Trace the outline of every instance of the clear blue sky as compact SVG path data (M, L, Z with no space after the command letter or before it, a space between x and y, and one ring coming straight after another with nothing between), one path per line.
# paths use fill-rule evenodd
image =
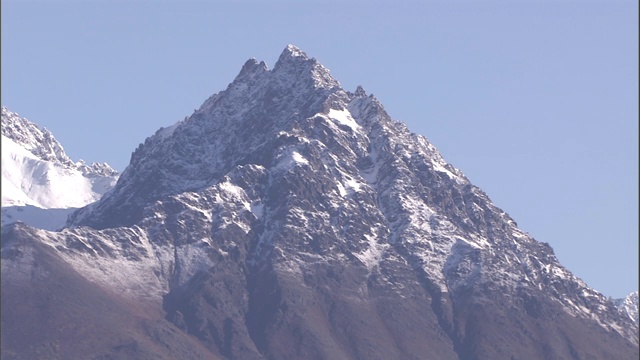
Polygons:
M550 242L563 265L607 296L621 297L638 288L638 1L523 1L285 1L264 3L252 1L35 1L2 0L2 105L51 130L74 160L104 161L123 171L135 147L161 126L168 126L191 114L208 96L225 88L250 56L272 65L287 44L293 43L325 65L348 91L360 85L378 97L393 118L406 122L411 130L427 136L447 159L539 241Z

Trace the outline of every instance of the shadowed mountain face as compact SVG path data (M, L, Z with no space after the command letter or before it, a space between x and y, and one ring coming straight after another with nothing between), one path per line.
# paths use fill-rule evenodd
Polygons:
M551 248L525 234L505 212L495 207L485 194L448 163L424 137L411 133L403 124L393 121L375 98L359 88L353 93L343 90L324 67L293 46L287 47L271 71L262 63L250 59L227 89L212 96L191 116L169 128L159 130L137 148L114 189L97 202L74 212L63 231L51 232L14 225L3 233L3 270L19 266L4 260L22 242L43 250L79 282L112 295L104 299L121 313L142 316L129 304L141 304L149 316L172 335L163 340L143 334L136 344L162 344L186 337L224 359L634 359L638 357L637 325L614 305L559 264ZM35 287L28 280L3 272L3 279L27 288ZM189 354L172 348L182 359L197 358L203 353ZM125 328L135 331L141 327L130 322ZM171 324L156 319L162 313Z
M32 239L37 237L33 229L19 223L11 226L10 230L2 234L2 282L1 325L2 359L178 359L216 359L220 358L166 320L158 309L123 297L109 289L101 288L78 273L61 258L53 248Z

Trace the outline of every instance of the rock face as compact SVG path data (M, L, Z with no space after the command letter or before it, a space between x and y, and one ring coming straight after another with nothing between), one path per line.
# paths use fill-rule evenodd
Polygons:
M159 130L136 149L115 188L99 201L74 212L63 231L53 232L13 226L2 232L2 280L25 284L3 270L31 272L26 248L46 248L51 257L102 290L149 309L162 309L171 326L165 341L142 336L149 343L175 342L187 333L218 358L231 359L632 359L638 358L638 326L605 297L582 282L559 264L549 245L534 240L459 171L447 163L425 137L411 133L404 124L392 120L379 102L360 87L354 93L345 91L321 64L290 44L270 71L264 63L250 59L227 89L212 96L189 117L171 127ZM115 354L114 346L103 344L106 354ZM183 354L181 358L197 358L198 354Z
M20 221L36 227L52 230L60 228L64 225L68 214L80 207L84 206L97 200L115 185L119 174L105 163L95 163L89 166L82 161L74 162L67 156L62 146L47 129L41 129L33 123L2 107L2 224Z
M639 299L638 290L630 294L626 297L621 299L617 299L613 300L614 303L618 308L638 325L639 321Z

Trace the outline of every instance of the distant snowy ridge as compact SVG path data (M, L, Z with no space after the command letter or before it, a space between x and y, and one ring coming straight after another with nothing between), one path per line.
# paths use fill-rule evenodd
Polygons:
M639 324L639 292L635 291L630 294L624 298L618 299L614 299L613 302L619 309L637 324Z
M2 108L2 136L7 137L39 159L45 161L55 162L68 168L80 170L84 175L99 176L117 176L118 172L105 163L92 163L89 167L82 159L74 163L67 155L62 146L55 138L51 132L45 128L40 128L35 124L25 118L21 118L18 114L10 111L4 105Z
M114 186L120 174L105 163L94 163L88 166L83 161L73 162L67 155L62 146L47 129L41 129L33 123L2 106L2 224L18 221L23 221L33 226L54 230L62 225L71 211L100 199L102 195ZM57 209L54 217L53 212L45 212L37 209Z

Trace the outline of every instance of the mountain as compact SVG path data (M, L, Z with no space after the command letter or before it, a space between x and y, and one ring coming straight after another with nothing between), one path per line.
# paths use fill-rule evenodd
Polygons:
M615 305L625 314L631 319L638 325L639 321L639 299L638 290L630 294L624 298L618 299L613 300Z
M67 156L62 146L47 129L40 129L37 125L2 106L2 221L3 225L16 221L21 221L33 226L51 230L57 229L63 226L68 215L74 210L97 200L106 192L114 186L119 174L105 163L95 163L90 166L81 161L75 163Z
M379 101L361 87L347 92L318 61L289 44L272 69L254 59L247 61L231 85L210 97L192 115L168 128L161 128L136 149L114 188L99 200L74 212L61 232L45 231L17 224L2 229L2 281L2 313L10 312L11 318L2 317L2 355L27 358L40 354L70 358L80 353L86 358L145 358L300 359L634 359L639 356L637 323L560 264L549 245L533 239L458 170L446 162L431 142L390 118ZM129 319L121 328L106 319ZM28 293L30 302L22 304L17 293ZM73 289L73 301L60 288ZM201 347L177 345L194 340ZM101 299L94 312L89 304ZM42 322L53 313L55 322ZM60 300L48 307L50 297Z

